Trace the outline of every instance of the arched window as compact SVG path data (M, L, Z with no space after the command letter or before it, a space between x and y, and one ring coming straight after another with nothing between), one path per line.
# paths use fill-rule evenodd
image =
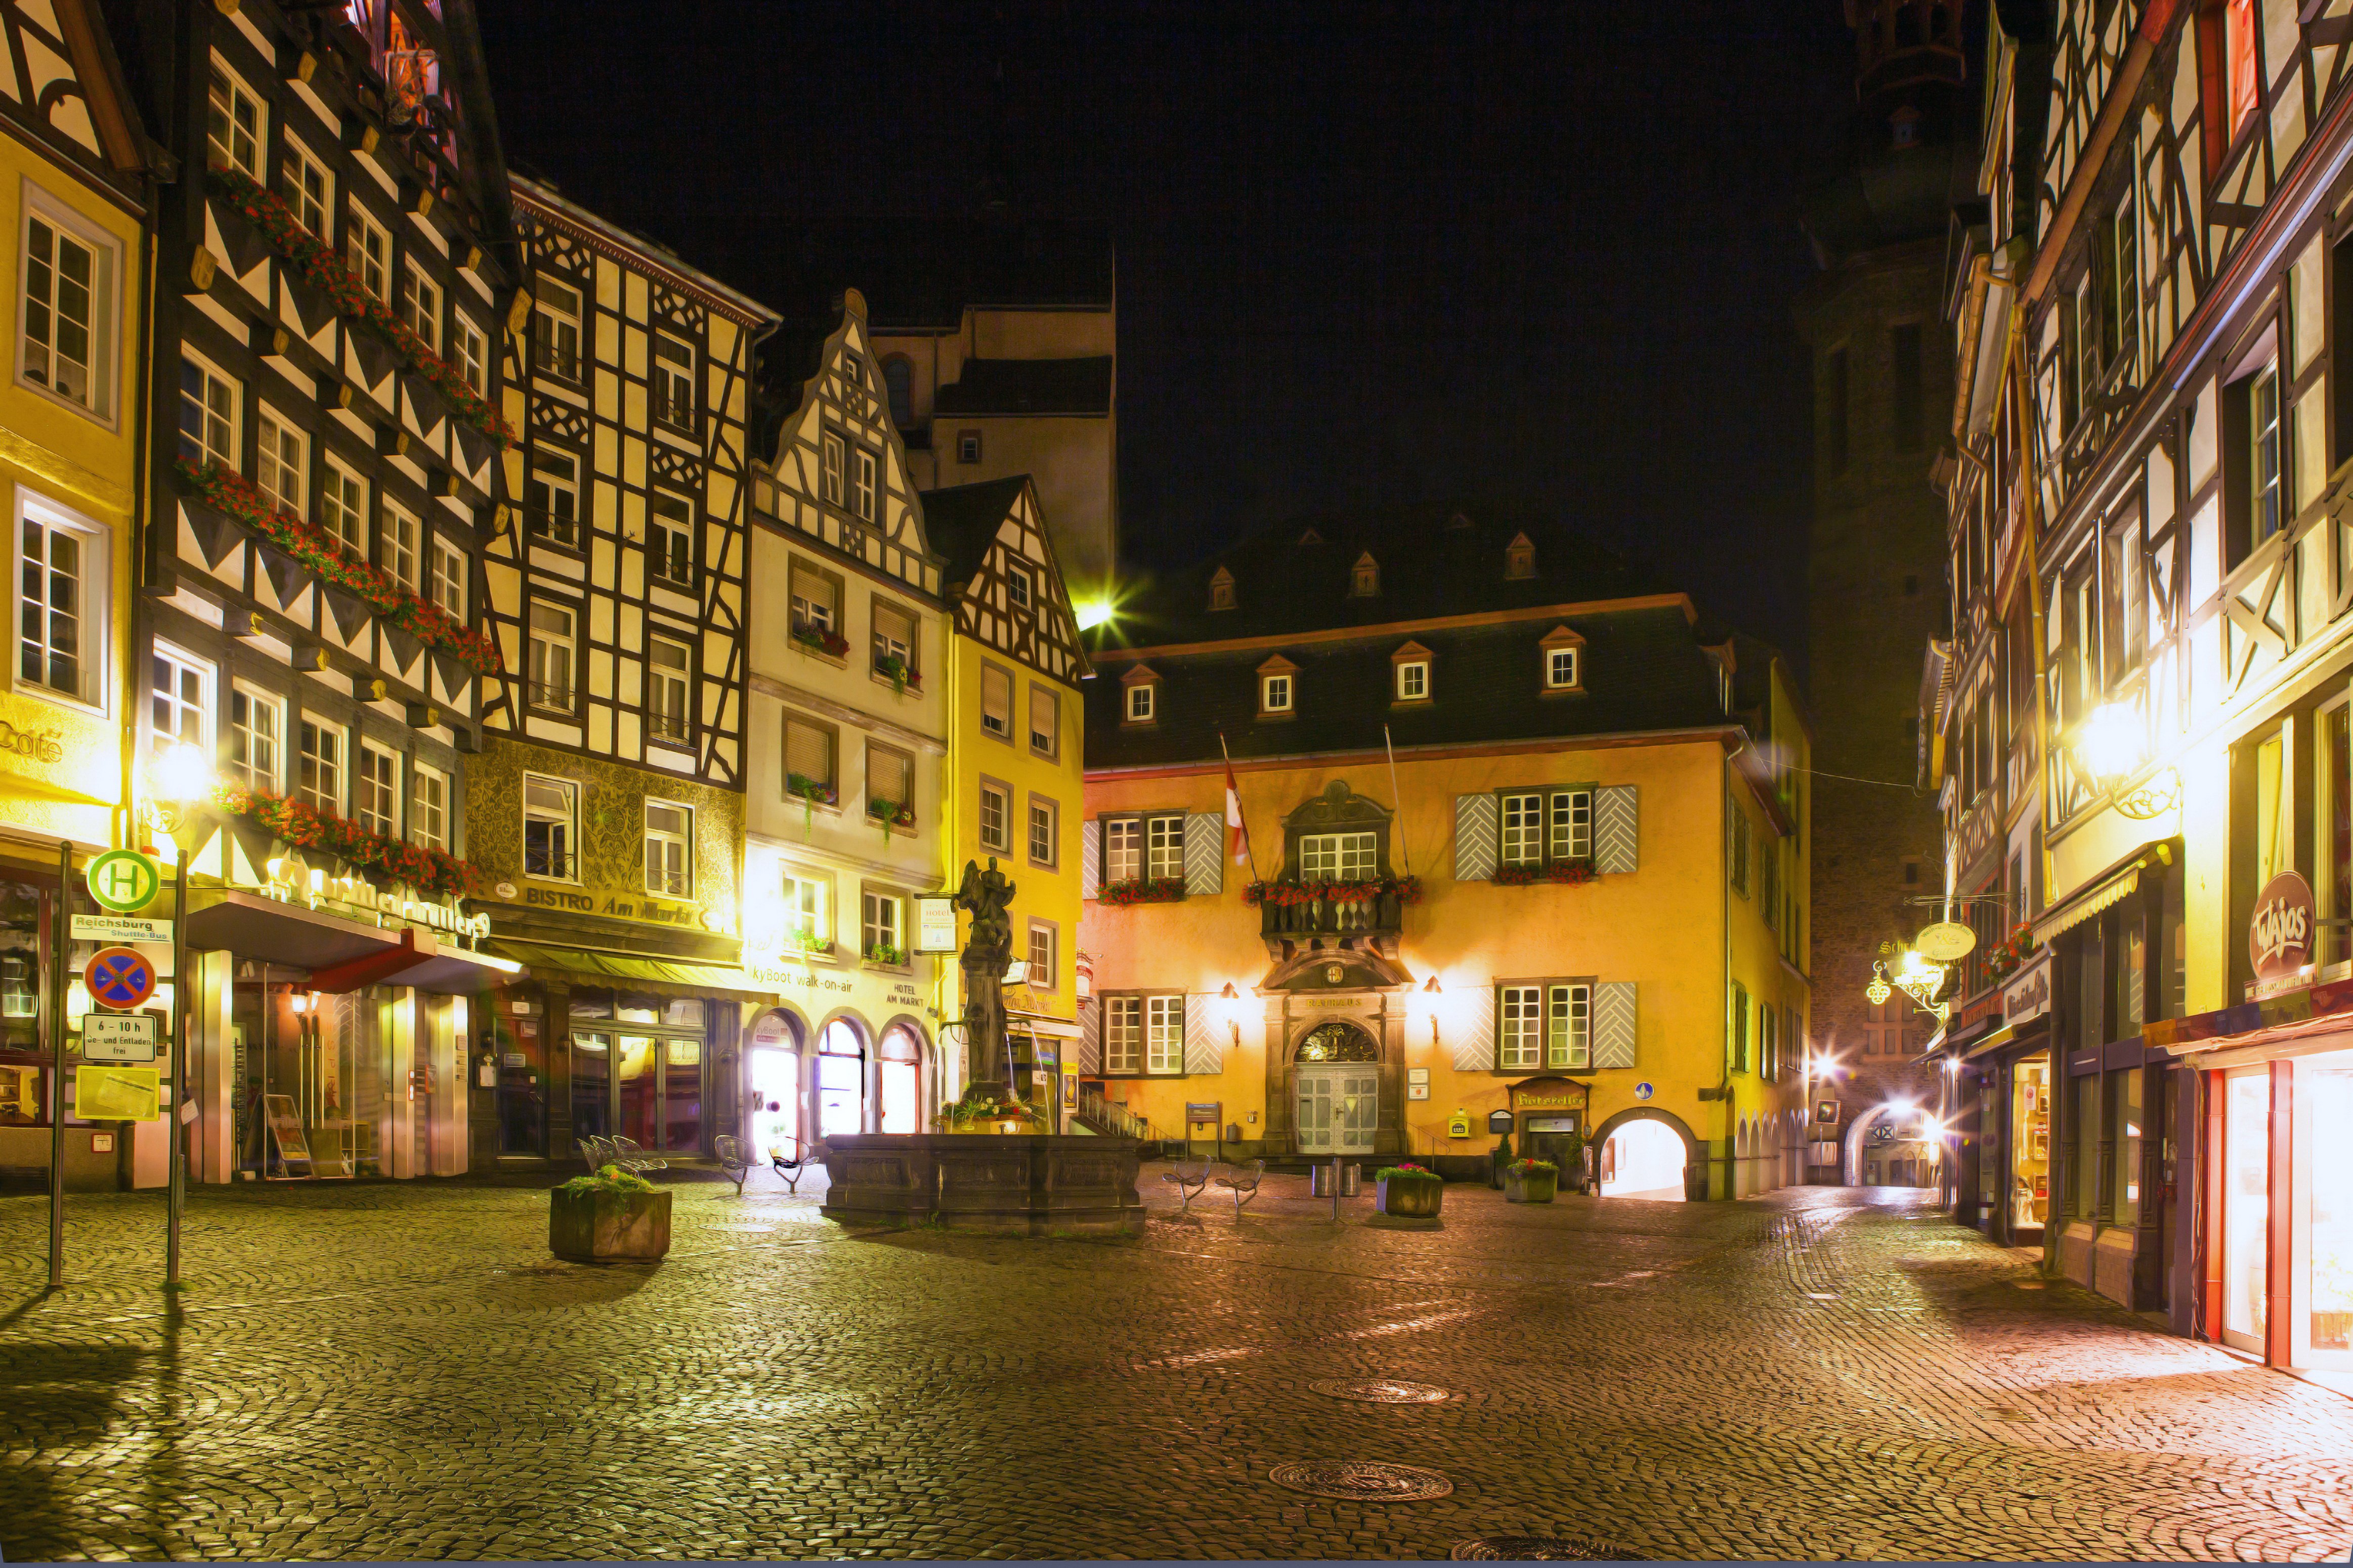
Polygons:
M883 362L882 372L894 423L902 430L911 428L916 424L913 407L912 366L908 359L894 356Z
M887 1133L913 1133L925 1130L922 1089L922 1047L915 1036L903 1026L895 1026L885 1031L878 1045L881 1131Z

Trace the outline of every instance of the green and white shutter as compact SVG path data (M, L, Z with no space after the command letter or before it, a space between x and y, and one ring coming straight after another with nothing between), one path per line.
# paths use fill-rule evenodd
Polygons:
M1451 1065L1456 1071L1491 1071L1495 1066L1495 994L1492 984L1451 998L1456 1016L1452 1028L1447 1032Z
M1087 819L1081 824L1081 891L1082 900L1097 900L1100 894L1102 861L1102 825L1100 819Z
M1219 994L1188 994L1184 1000L1184 1060L1187 1076L1217 1076L1223 1071L1221 1047L1212 1005L1219 1000ZM1216 819L1222 831L1222 817Z
M1602 786L1595 791L1594 863L1597 873L1630 873L1638 868L1638 812L1637 785Z
M1215 895L1221 891L1226 826L1222 813L1191 813L1186 817L1184 847L1186 892L1189 895Z
M1086 997L1079 1001L1079 1018L1082 1033L1078 1047L1078 1071L1086 1075L1099 1075L1103 1069L1103 1030L1102 1004L1097 998Z
M1499 838L1499 802L1494 795L1481 793L1455 796L1454 877L1458 880L1492 879L1496 864Z
M1595 985L1593 1033L1593 1065L1595 1068L1632 1068L1637 1063L1637 984L1629 982L1601 982Z

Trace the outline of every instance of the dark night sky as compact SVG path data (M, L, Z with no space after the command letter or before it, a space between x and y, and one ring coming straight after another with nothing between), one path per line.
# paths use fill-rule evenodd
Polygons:
M531 6L486 0L482 25L509 159L756 294L761 254L807 222L965 213L993 174L1025 211L1110 220L1119 251L1122 515L1129 552L1148 567L1177 564L1282 516L1400 500L1545 507L1659 564L1712 608L1802 656L1807 374L1788 308L1813 270L1796 217L1803 190L1836 155L1853 57L1836 0L1704 0L1695 4L1297 5L1172 0L985 5L888 0Z

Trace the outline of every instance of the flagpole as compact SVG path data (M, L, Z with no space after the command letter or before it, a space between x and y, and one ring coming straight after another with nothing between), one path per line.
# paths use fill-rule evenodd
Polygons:
M1384 741L1392 784L1393 810L1398 815L1402 815L1402 798L1398 787L1393 745L1388 726L1384 723ZM1405 874L1410 875L1409 851L1406 844L1406 835L1400 832L1393 836Z
M1225 737L1220 730L1219 736L1221 752L1226 767L1228 782L1237 818L1241 829L1244 847L1249 858L1253 883L1261 880L1255 863L1255 848L1248 835L1246 822L1241 817L1238 785L1234 780L1230 755Z

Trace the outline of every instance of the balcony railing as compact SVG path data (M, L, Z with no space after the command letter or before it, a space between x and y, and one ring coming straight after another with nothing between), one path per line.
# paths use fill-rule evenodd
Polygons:
M1298 902L1277 902L1271 899L1261 905L1261 936L1268 940L1347 939L1394 936L1402 929L1402 901L1396 894L1384 892L1358 900L1313 900Z

